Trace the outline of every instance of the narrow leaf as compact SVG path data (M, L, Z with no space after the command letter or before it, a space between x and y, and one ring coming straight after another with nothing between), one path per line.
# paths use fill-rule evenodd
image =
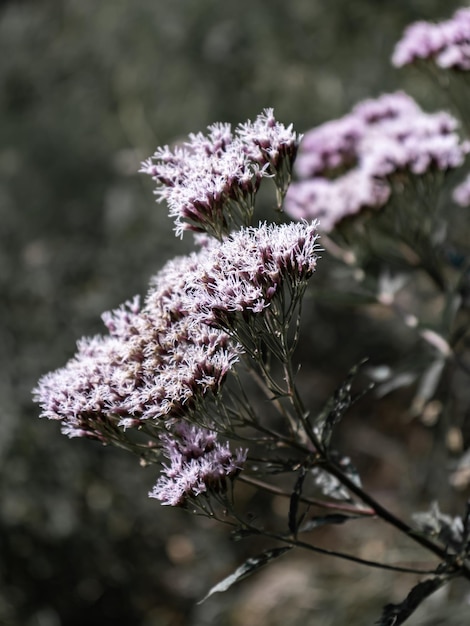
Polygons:
M343 457L339 459L338 464L346 475L358 486L361 487L362 485L361 478L358 471L354 465L349 457Z
M298 511L298 507L302 491L303 484L306 476L306 472L304 466L301 469L292 494L290 500L290 505L289 509L288 522L289 530L296 536L298 525L297 515Z
M440 577L436 577L419 583L413 587L403 602L399 604L389 604L384 607L380 620L375 623L379 626L399 626L405 622L425 599L444 584L446 580Z
M349 492L339 481L336 477L319 467L313 467L310 471L314 479L316 485L322 492L327 497L348 502L352 501Z
M433 397L439 384L447 361L445 356L439 354L437 358L434 360L423 374L419 383L418 389L412 403L412 410L415 415L420 415L427 402Z
M255 557L251 557L248 559L230 575L213 587L210 590L203 599L198 602L198 604L202 604L205 600L215 593L225 591L237 582L249 576L271 561L279 557L288 551L292 549L292 545L268 550Z
M463 530L463 542L467 553L469 552L470 544L470 500L468 500L466 506L465 514L463 520L464 529Z
M352 386L355 378L359 370L368 360L364 359L353 367L349 372L346 378L336 390L317 419L315 426L320 430L322 443L328 448L330 444L334 428L341 420L348 409L372 388L373 383L357 395L352 394Z
M334 514L323 516L316 516L305 522L299 530L299 532L308 532L314 529L324 525L331 524L342 524L352 519L358 519L363 517L361 516L354 515Z

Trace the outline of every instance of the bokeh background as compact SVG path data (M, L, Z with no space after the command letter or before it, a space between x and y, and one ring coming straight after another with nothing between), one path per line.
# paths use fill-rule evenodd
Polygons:
M137 173L140 162L162 144L173 142L216 121L241 122L272 105L279 119L301 131L347 112L358 100L403 87L431 110L440 106L439 96L416 72L394 70L388 59L408 22L449 17L459 2L433 0L241 0L224 2L213 0L3 0L0 5L0 624L4 626L222 626L370 624L378 618L382 604L406 596L410 580L306 555L289 555L248 581L200 606L196 604L209 588L252 553L253 544L231 542L228 531L146 498L156 478L156 468L143 469L127 454L79 440L69 441L60 434L58 424L37 419L39 409L31 401L31 389L41 374L63 365L73 354L77 337L103 332L100 313L145 290L149 278L169 258L190 249L191 239L176 240L164 207L154 203L151 181ZM320 404L353 364L366 353L382 351L383 361L402 356L413 342L404 333L397 335L389 320L372 319L351 308L345 312L312 303L303 348L303 376L312 380L312 404ZM398 417L404 399L388 400L379 425L368 419L354 427L353 455L372 449L383 459L369 459L369 483L377 495L398 508L411 498L410 455L419 461L428 449L424 429ZM343 544L366 558L391 557L383 540L353 528ZM467 624L468 607L447 597L432 606L433 624ZM277 500L264 502L275 516L285 512ZM318 539L335 544L340 536L326 530ZM430 624L429 610L412 623ZM394 551L399 555L401 539L391 538Z

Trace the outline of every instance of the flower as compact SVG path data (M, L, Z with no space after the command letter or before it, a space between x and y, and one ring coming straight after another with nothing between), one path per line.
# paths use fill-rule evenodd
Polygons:
M136 299L102 316L111 334L79 341L76 355L64 367L42 377L33 391L34 398L42 407L42 416L62 421L62 431L70 437L83 436L96 438L104 442L123 438L122 429L139 426L147 419L157 428L161 428L159 422L184 417L199 409L208 395L218 393L230 369L238 359L239 348L231 342L226 334L194 320L190 311L182 305L178 291L188 268L188 258L179 262L175 260L155 278L152 294L140 311Z
M422 21L415 22L407 27L402 38L396 45L392 58L392 62L397 68L420 60L433 61L441 68L452 68L465 71L470 69L470 8L460 8L449 20L438 23L433 23Z
M346 116L340 119L328 122L306 133L301 144L302 148L295 165L295 171L301 178L305 178L332 171L354 164L356 159L357 145L364 133L364 123L352 116Z
M63 432L70 437L86 437L98 439L105 443L108 438L106 431L113 430L113 421L107 418L111 405L114 414L118 416L121 412L120 404L126 383L124 376L120 385L116 377L116 369L121 360L121 342L114 337L96 337L79 340L77 354L65 367L42 377L33 391L34 399L42 405L41 416L63 421Z
M330 180L326 178L318 177L296 183L291 186L286 197L285 210L293 219L306 219L312 216L319 220L320 229L327 232L332 230L338 222L347 217L356 214L364 207L373 208L380 208L388 201L391 191L389 185L384 181L371 175L365 168L355 168L338 179Z
M271 305L274 298L286 287L293 292L299 283L305 282L312 274L316 267L318 249L316 223L301 222L279 225L262 223L257 227L242 228L221 242L216 242L198 256L198 270L188 281L186 290L187 306L191 307L205 323L227 330L243 320L260 314Z
M403 92L397 92L361 102L349 114L338 120L326 123L306 133L298 154L295 170L301 180L291 185L285 199L285 211L295 219L319 218L321 230L329 231L344 218L357 213L364 208L381 208L388 200L391 193L390 181L396 174L404 172L414 175L421 175L432 169L443 171L460 166L469 150L469 143L460 141L457 131L458 121L446 112L430 114L423 112L414 100Z
M167 200L170 216L175 218L175 228L177 236L181 236L185 230L207 233L219 239L235 228L250 224L254 207L254 200L262 178L273 177L277 185L284 184L283 170L290 169L297 151L299 138L290 125L288 128L275 120L272 109L266 109L254 121L239 125L233 134L229 124L214 124L208 127L208 134L191 134L183 147L178 147L172 152L168 146L158 149L152 157L143 163L140 171L149 174L158 185L155 192L158 201Z
M143 307L137 298L102 316L110 335L80 340L76 354L64 367L41 378L34 391L34 397L42 406L42 416L62 421L62 431L70 437L87 436L106 442L124 437L121 430L150 422L154 428L161 429L166 422L184 418L188 419L195 413L203 413L206 399L219 393L229 371L238 360L241 349L227 334L235 315L240 312L247 316L261 314L286 284L293 288L311 275L316 266L317 235L315 224L298 223L279 226L262 224L257 228L244 228L220 242L212 238L199 252L170 260L153 279Z
M233 454L228 443L224 444L219 443L215 432L180 422L176 426L171 434L161 435L163 453L170 462L170 466L163 464L163 472L149 496L160 500L164 505L181 506L185 504L188 499L212 492L218 492L225 489L227 478L233 478L240 472L246 459L247 450L238 449Z
M279 169L281 162L285 159L291 164L295 158L300 138L298 134L294 132L292 124L286 127L275 119L273 108L266 108L253 122L249 121L238 126L236 133L243 145L243 151L263 168L268 164L273 168L269 171L273 174Z
M463 207L470 206L470 175L468 175L453 191L452 197L455 203Z

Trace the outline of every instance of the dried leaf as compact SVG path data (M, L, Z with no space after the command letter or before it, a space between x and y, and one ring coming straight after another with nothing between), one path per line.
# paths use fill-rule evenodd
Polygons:
M362 483L361 478L358 471L354 465L349 457L344 456L339 459L338 464L341 468L343 472L347 475L350 480L355 483L358 487L362 487Z
M251 557L245 561L246 562L236 569L234 573L230 575L213 587L210 590L203 599L198 602L198 604L202 604L205 600L215 593L225 591L237 582L251 575L271 561L281 556L286 552L292 549L292 545L268 550L255 557Z
M445 579L440 577L436 577L419 583L413 588L402 603L398 604L389 604L384 607L381 619L375 623L379 626L399 626L404 623L407 619L418 607L425 599L445 583Z
M290 503L288 519L288 523L289 529L292 534L296 535L299 523L298 518L297 520L298 507L306 474L305 468L302 467L301 469L292 494L290 499Z
M434 395L442 376L446 362L446 357L440 354L430 365L423 374L420 380L418 388L412 403L412 411L414 415L420 415L422 412L425 405Z
M438 538L441 542L459 552L462 548L465 542L464 527L464 521L460 516L452 517L441 512L437 502L433 502L429 511L416 513L412 517L419 530L433 538Z
M308 532L314 529L324 525L333 524L342 524L352 519L358 519L363 516L348 515L340 514L330 514L332 515L320 516L316 516L305 522L299 530L299 532Z
M348 409L373 387L373 384L369 385L365 390L357 394L352 395L352 384L360 368L363 364L367 362L366 358L349 370L347 377L336 390L317 419L314 428L320 432L322 444L327 448L329 447L334 428L341 420Z
M349 502L352 500L349 492L346 487L343 486L337 478L325 470L319 467L313 467L310 471L314 479L316 485L326 497Z
M323 494L328 497L348 502L352 501L351 495L349 491L334 475L320 467L316 466L309 470L314 479L316 486L320 488ZM346 476L359 487L362 486L360 477L358 471L352 463L349 457L341 456L333 451L330 455Z

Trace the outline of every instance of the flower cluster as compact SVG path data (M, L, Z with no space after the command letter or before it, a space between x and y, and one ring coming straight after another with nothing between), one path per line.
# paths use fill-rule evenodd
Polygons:
M274 297L287 287L292 294L299 282L305 282L312 274L316 266L318 249L316 223L301 222L281 225L261 224L257 227L243 228L231 235L221 242L214 241L191 258L198 270L186 273L186 283L182 290L186 296L183 300L185 307L193 310L199 319L206 324L226 330L232 329L232 321L240 314L245 317L259 314L269 307Z
M394 174L404 172L420 175L431 169L444 171L461 165L469 148L468 142L461 142L456 131L458 122L446 112L431 114L424 113L412 98L400 91L360 103L349 114L336 121L329 122L306 133L300 148L295 169L301 181L290 186L286 196L285 211L294 218L319 218L322 230L329 231L343 218L356 213L365 208L379 208L387 202L391 192L390 181Z
M161 148L149 159L143 163L141 171L150 175L157 184L155 193L158 201L167 200L170 216L175 218L176 234L180 237L185 230L208 233L219 239L241 225L250 225L253 213L255 196L263 177L273 177L277 185L284 185L283 171L290 170L297 151L299 136L293 131L292 126L286 127L275 119L272 109L267 109L254 120L239 125L233 134L229 124L215 124L208 127L208 134L190 134L188 142L172 151L168 146Z
M438 23L431 23L423 21L416 22L407 27L403 36L396 46L391 60L395 66L400 67L421 60L433 60L437 66L445 69L452 68L465 71L470 69L470 8L461 8L455 12L451 19Z
M233 343L224 330L231 325L226 322L237 312L261 313L285 284L292 286L311 275L316 265L317 234L314 224L299 223L279 226L263 224L256 228L242 229L221 242L213 240L197 253L173 259L154 278L144 305L141 309L137 299L103 316L110 335L80 340L77 353L65 367L44 376L35 389L35 398L42 406L42 416L62 421L63 431L70 436L85 436L97 438L105 442L119 432L118 427L137 427L147 420L157 421L186 418L199 409L209 393L217 394L240 353L241 347Z
M102 316L111 334L78 341L78 353L64 367L41 378L34 391L35 399L42 405L42 416L62 421L62 431L71 437L85 436L99 439L105 443L113 439L122 437L121 429L139 426L146 420L157 421L181 418L198 409L208 393L217 394L228 372L238 358L239 350L223 332L195 322L188 310L183 307L178 291L188 268L188 260L173 261L171 271L164 268L161 277L157 275L152 296L140 311L137 300Z
M185 504L187 500L209 492L217 492L225 489L227 480L234 477L241 470L246 459L247 450L237 449L233 454L228 444L222 444L217 441L217 433L181 422L174 429L172 435L161 435L164 456L171 462L169 466L163 464L163 472L149 496L160 500L164 505L181 506Z
M122 345L119 339L111 337L98 337L81 339L77 345L78 350L74 358L69 361L65 367L47 374L41 378L33 392L35 400L41 404L42 409L41 416L62 421L62 432L70 437L87 437L99 439L105 444L113 433L117 416L121 414L123 406L119 404L127 395L124 389L126 375L122 376L122 384L118 383L116 374L122 362L121 351ZM110 413L116 417L112 420Z
M139 429L154 440L170 460L151 495L166 504L177 505L208 491L219 491L241 470L247 451L231 452L228 444L218 443L214 432L190 424L215 426L218 422L213 411L219 401L209 404L219 393L230 369L236 364L246 346L238 342L237 324L250 318L263 319L263 313L287 291L290 309L316 267L318 238L315 222L251 226L251 204L262 176L272 176L282 197L300 139L296 134L276 121L271 110L267 110L254 121L239 126L233 135L228 125L218 124L210 127L208 136L191 134L188 144L171 152L168 147L156 152L155 163L148 162L144 168L158 181L158 197L167 199L180 232L188 228L199 231L199 251L169 261L153 279L142 306L139 297L102 316L109 334L80 340L76 354L64 367L42 377L33 392L42 409L42 416L60 421L63 432L70 437L88 437L136 450L135 437L127 429Z

